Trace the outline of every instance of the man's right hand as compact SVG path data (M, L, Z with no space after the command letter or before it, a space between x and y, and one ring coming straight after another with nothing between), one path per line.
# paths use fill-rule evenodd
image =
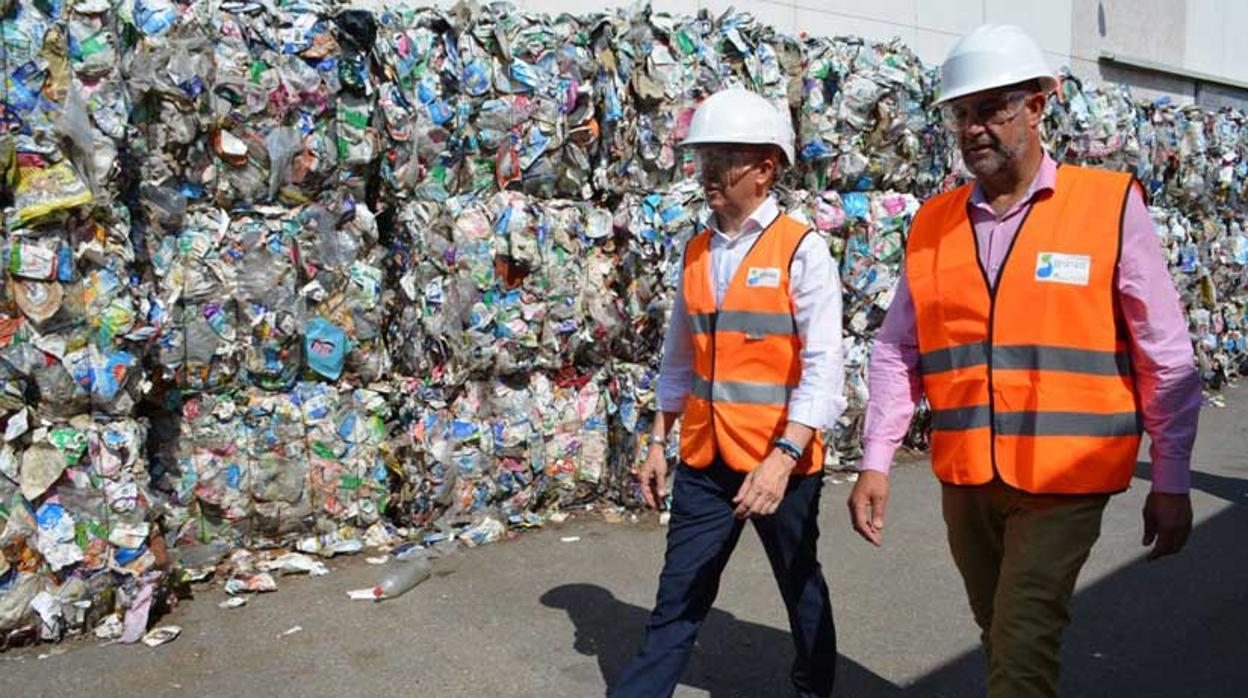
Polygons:
M889 493L889 485L888 476L880 472L872 470L864 470L860 474L847 502L854 530L867 541L878 547L882 542L882 534L885 518L885 509Z
M664 448L660 445L655 444L648 447L647 457L637 475L644 499L648 506L656 510L660 509L664 501L666 490L666 481L668 465Z

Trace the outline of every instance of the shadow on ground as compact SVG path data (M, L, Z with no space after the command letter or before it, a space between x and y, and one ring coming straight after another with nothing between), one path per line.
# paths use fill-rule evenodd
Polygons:
M1192 490L1207 493L1230 504L1197 525L1181 555L1152 562L1140 558L1076 594L1072 625L1064 638L1062 696L1215 697L1243 695L1248 682L1248 577L1248 483L1246 479L1192 471ZM940 697L983 695L983 661L977 653L963 656L923 677L905 690L905 695ZM1141 479L1150 478L1150 465L1141 463L1136 474Z
M772 627L743 621L724 611L712 609L705 622L681 685L704 690L714 698L790 695L788 672L794 655L790 633ZM566 611L576 630L574 649L579 653L596 659L605 682L610 686L640 645L650 611L619 600L608 590L594 584L566 584L547 591L540 599L545 606ZM837 696L901 696L899 688L842 655L838 660Z
M1179 556L1152 562L1139 559L1076 594L1073 624L1065 637L1061 695L1153 697L1242 695L1248 680L1248 498L1248 480L1193 471L1191 487L1230 503L1196 527L1186 549ZM793 652L788 632L740 620L717 608L709 614L682 684L709 692L712 697L786 695ZM547 591L540 599L545 606L566 611L576 628L575 651L596 659L608 686L640 645L649 610L622 602L604 588L589 584L566 584ZM978 651L964 654L902 688L846 657L839 657L836 696L949 698L984 695L984 661ZM1148 467L1144 463L1136 475L1148 479Z

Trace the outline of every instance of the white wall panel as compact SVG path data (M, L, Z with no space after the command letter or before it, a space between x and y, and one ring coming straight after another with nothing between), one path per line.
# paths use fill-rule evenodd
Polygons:
M852 35L880 41L887 41L894 37L899 37L907 44L913 46L915 39L915 30L913 25L905 25L853 17L799 6L797 10L797 23L801 30L812 36L837 36Z
M1248 82L1248 53L1245 49L1245 44L1248 40L1248 2L1229 3L1216 0L1188 0L1186 20L1186 49L1183 67L1243 82Z
M1071 52L1072 0L1025 1L1011 0L985 0L985 22L1015 24L1024 28L1040 45L1043 50L1069 57Z
M984 3L979 0L918 0L917 9L917 25L919 29L951 33L958 35L964 34L984 22Z
M921 59L926 63L936 65L942 62L958 39L958 35L919 28L916 32L916 41L912 47Z
M914 25L917 20L917 8L918 0L795 0L799 8L827 12L852 18L904 25Z

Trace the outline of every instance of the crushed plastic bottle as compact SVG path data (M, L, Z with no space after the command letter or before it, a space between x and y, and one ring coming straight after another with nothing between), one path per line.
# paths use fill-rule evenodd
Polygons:
M428 559L400 560L390 564L390 568L379 582L372 588L348 591L348 596L354 600L375 600L392 599L406 593L432 576L432 567Z

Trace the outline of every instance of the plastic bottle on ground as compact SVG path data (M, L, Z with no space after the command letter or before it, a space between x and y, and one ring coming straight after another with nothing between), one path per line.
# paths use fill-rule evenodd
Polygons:
M373 598L378 599L388 599L400 596L431 577L432 572L430 562L426 559L419 559L410 561L401 561L391 566L391 570L386 575L373 589Z

